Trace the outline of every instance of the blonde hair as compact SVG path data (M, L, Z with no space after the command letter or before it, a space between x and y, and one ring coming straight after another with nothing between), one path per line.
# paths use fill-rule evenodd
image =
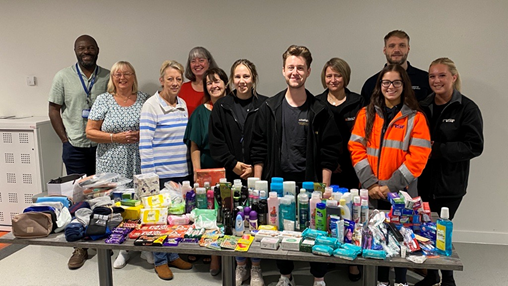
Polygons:
M109 81L107 85L107 92L111 94L115 94L116 92L116 87L114 84L113 80L113 76L117 71L126 67L127 67L132 71L134 79L134 82L132 88L132 94L137 94L138 90L138 84L135 70L134 68L129 62L125 61L117 61L112 67L110 71L110 77Z
M168 68L172 68L179 71L183 78L184 73L184 69L183 65L182 65L176 61L172 60L167 60L163 62L160 69L160 78L164 78L165 74L165 72Z
M241 65L245 66L250 72L251 74L253 85L253 95L257 96L256 89L256 85L258 81L258 74L256 68L256 66L250 61L246 59L239 59L235 61L231 67L230 74L229 83L228 81L228 86L232 86L232 90L233 89L237 88L233 86L233 83L235 71L238 66Z
M442 64L447 66L450 73L454 76L456 76L456 81L455 81L453 86L456 90L460 92L461 90L461 83L460 76L455 64L451 59L444 57L435 60L430 64L429 69L434 65L438 64Z

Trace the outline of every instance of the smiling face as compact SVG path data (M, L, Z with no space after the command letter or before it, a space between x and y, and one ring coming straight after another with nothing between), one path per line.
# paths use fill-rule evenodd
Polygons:
M206 88L211 98L212 102L224 96L225 94L225 85L224 81L221 80L217 74L214 74L207 76L206 84Z
M304 87L306 79L310 76L311 68L308 68L306 62L304 58L299 56L294 56L290 55L286 60L282 72L286 80L288 87L297 89Z
M235 69L233 79L233 84L236 90L237 90L237 94L247 94L251 93L253 86L252 72L244 65L243 64L239 64Z
M342 75L331 67L327 67L325 73L325 79L326 87L330 90L328 91L334 92L339 91L344 89L344 79Z
M84 68L89 69L95 68L98 57L99 49L94 39L88 36L81 36L76 40L74 49L79 65Z
M387 107L391 108L397 105L401 102L401 95L403 91L402 79L399 73L394 71L389 71L384 74L381 81L381 91L385 99L385 103Z
M190 61L190 65L192 73L198 78L201 78L206 71L207 71L209 67L209 63L208 59L200 57L196 57Z
M443 64L434 64L429 69L429 83L432 90L438 95L445 96L453 94L454 84L457 79L457 76L452 74L447 66Z
M408 38L400 38L396 36L392 36L386 40L385 46L383 51L389 64L394 64L403 65L407 60L408 54L410 49L409 42Z
M169 67L165 70L163 78L162 76L159 80L162 87L163 88L162 93L167 94L173 97L173 96L177 96L181 88L183 81L183 76L182 74L179 70Z
M134 81L134 72L129 66L125 65L124 65L113 71L112 72L113 82L116 88L116 90L131 90L133 89Z

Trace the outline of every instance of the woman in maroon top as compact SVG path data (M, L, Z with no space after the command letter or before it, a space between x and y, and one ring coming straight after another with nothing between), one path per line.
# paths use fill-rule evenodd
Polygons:
M206 71L210 68L218 68L217 64L208 50L202 47L194 47L189 53L187 64L185 71L185 77L190 80L182 85L179 95L182 99L184 99L187 105L189 117L198 106L204 103L203 101L204 97L203 76Z

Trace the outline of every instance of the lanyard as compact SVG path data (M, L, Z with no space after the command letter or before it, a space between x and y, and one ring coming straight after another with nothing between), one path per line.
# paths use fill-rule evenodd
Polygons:
M91 83L89 88L87 88L80 72L80 70L78 67L78 63L76 63L76 70L81 82L82 86L84 90L87 95L87 102L91 102L90 98L91 92L92 89L95 82L96 77L98 73L99 68L97 67L96 66L95 74L93 75Z

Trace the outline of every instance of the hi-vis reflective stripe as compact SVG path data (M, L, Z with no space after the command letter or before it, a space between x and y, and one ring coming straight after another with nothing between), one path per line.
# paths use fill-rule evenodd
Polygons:
M378 181L377 179L372 172L372 169L369 163L367 157L359 162L354 166L355 171L361 183L366 186L370 186L377 182Z
M362 143L362 145L364 145L365 147L364 138L364 137L354 134L352 134L350 138L350 141Z
M398 149L402 149L400 150L407 151L403 149L404 143L400 141L392 140L387 140L389 139L385 140L384 141L383 143L384 147L388 147Z
M409 148L410 141L411 137L411 133L414 127L414 120L416 113L413 113L409 115L407 124L406 133L404 137L403 145L401 149L405 151L407 151Z
M367 149L366 151L368 155L378 157L379 155L379 149L375 148L368 147L365 149Z
M413 175L410 171L405 164L404 162L399 168L400 171L406 180L407 182L411 182L416 178Z
M429 140L417 138L412 138L410 146L414 146L426 148L431 148L431 142Z

